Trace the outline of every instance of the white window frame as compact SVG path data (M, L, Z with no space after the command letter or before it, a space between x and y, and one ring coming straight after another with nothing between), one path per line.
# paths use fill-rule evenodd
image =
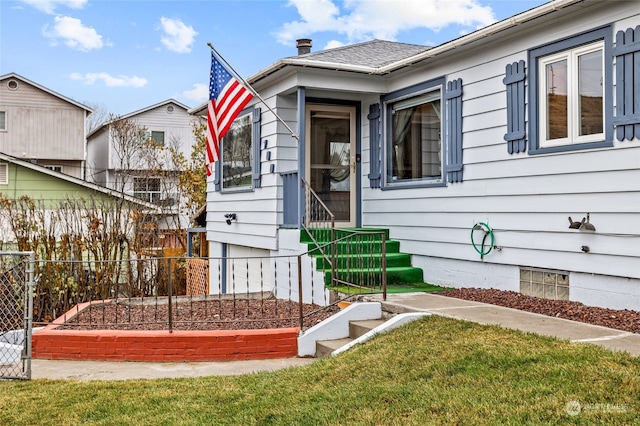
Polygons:
M164 146L165 144L165 137L166 135L164 131L160 131L153 130L149 131L149 138L155 141L156 144L160 146ZM162 142L157 141L154 137L155 135L159 135L160 133L162 136Z
M148 177L134 177L132 182L133 188L133 196L141 200L155 204L159 203L164 193L162 186L163 181L161 177L155 176L150 176ZM148 184L152 181L157 181L158 185L158 191L153 191L149 190L150 185ZM144 190L140 190L140 183L143 183Z
M384 114L385 153L384 190L393 189L442 186L446 186L445 172L446 150L451 148L446 146L446 142L443 137L446 124L446 119L444 107L445 103L444 95L445 89L445 80L443 76L387 95L382 97ZM395 179L392 173L393 149L392 145L393 135L392 117L394 112L400 110L432 102L436 100L440 100L440 149L439 153L440 169L440 175L436 176L407 179Z
M0 110L0 114L4 115L3 116L3 120L0 121L1 124L2 122L2 126L0 127L0 131L5 132L7 131L7 112L4 110Z
M604 127L606 122L605 103L604 85L605 55L604 40L570 49L554 54L538 58L538 69L540 70L538 78L539 120L539 127L538 131L540 148L546 148L595 142L603 140L606 136ZM603 84L603 128L601 133L579 136L580 119L579 98L578 100L579 87L578 60L581 55L601 51L603 73L601 77ZM567 60L567 138L547 139L547 75L545 71L547 64Z
M228 133L222 140L220 148L221 181L221 191L228 192L249 190L253 190L253 181L252 177L254 165L253 164L253 128L254 124L251 119L252 117L251 113L243 114L236 117ZM225 180L225 170L224 163L225 165L224 144L229 141L228 135L232 130L233 126L244 120L248 120L250 129L249 134L250 141L248 162L250 167L248 173L249 183L245 185L237 184L231 184L228 180Z
M136 138L137 136L137 141L138 145L142 145L148 143L151 138L151 131L147 129L139 129L138 128Z

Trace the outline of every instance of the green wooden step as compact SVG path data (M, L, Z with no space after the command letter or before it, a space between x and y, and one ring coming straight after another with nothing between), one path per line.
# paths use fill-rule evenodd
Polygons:
M387 285L400 284L408 284L412 283L423 282L423 273L422 268L410 267L390 267L386 269L387 275ZM335 269L337 279L356 283L373 279L375 276L379 276L381 272L379 268L371 268L367 269ZM325 285L331 285L330 270L325 270Z
M359 256L345 255L336 255L336 268L340 269L364 267L364 265L372 267L381 267L382 254L378 253L366 253L367 259L363 259ZM387 268L394 267L411 266L411 257L408 253L387 253L386 258L386 264ZM319 254L312 256L316 258L316 268L319 270L330 268L330 260Z
M335 229L333 235L330 229L321 229L301 230L300 241L308 246L310 256L316 258L316 269L325 273L325 284L330 285L330 267L329 260L322 254L321 250L313 250L316 246L314 239L322 246L326 256L330 257L332 248L329 244L333 237L336 241L333 249L336 261L334 270L338 279L368 287L379 285L381 270L382 257L381 253L382 247L381 234L385 235L386 267L386 278L388 285L398 284L421 283L423 279L423 273L422 269L411 266L411 258L409 254L400 252L400 242L396 240L389 240L389 230L380 228L350 228L348 229ZM359 231L353 238L342 240L341 239L354 234L349 231ZM313 240L309 234L313 234ZM370 233L374 235L366 235Z

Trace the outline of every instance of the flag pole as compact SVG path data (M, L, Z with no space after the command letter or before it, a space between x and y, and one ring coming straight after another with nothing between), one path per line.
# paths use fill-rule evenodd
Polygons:
M210 48L215 56L226 65L227 69L233 73L235 77L243 83L266 107L275 117L279 121L283 124L290 133L293 138L299 141L299 137L287 124L266 102L254 88L243 78L236 71L213 46L209 41L207 44Z

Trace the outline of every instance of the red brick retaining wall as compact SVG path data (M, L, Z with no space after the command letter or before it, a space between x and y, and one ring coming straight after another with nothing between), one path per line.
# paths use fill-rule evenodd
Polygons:
M47 329L34 332L32 338L32 358L53 359L129 361L170 361L177 362L239 360L293 357L297 355L297 328L258 330L177 331L128 331L114 330L84 331Z
M165 361L170 362L244 360L295 357L298 351L297 344L298 328L250 330L175 331L142 331L106 330L86 331L57 329L66 319L73 316L89 304L82 304L71 314L62 316L43 329L34 332L32 336L32 357L44 359L136 361Z

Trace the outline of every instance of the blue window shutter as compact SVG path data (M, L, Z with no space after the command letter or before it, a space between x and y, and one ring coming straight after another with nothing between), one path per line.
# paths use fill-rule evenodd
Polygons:
M463 178L462 139L462 79L457 79L447 83L445 94L446 110L446 132L445 137L447 153L447 161L444 168L448 182L462 182Z
M502 82L506 85L507 107L507 132L504 136L509 154L525 152L526 146L525 119L525 60L506 65L505 76Z
M370 105L367 117L369 121L370 165L370 172L368 176L371 188L380 188L381 184L381 151L380 142L381 138L380 117L380 104L378 103Z
M629 28L625 31L619 31L616 35L616 45L612 52L616 59L616 115L613 119L613 123L616 127L616 135L618 140L622 141L640 138L640 76L640 32L640 25L635 28Z
M284 172L280 174L283 180L283 222L282 226L286 228L298 228L298 221L297 217L298 213L298 197L300 186L300 182L297 171L290 171L288 172Z
M252 176L254 188L261 188L261 165L262 161L261 156L261 109L256 107L253 111L252 122L252 139L253 159Z
M222 191L222 175L221 160L220 158L215 162L214 173L214 190L218 192Z

